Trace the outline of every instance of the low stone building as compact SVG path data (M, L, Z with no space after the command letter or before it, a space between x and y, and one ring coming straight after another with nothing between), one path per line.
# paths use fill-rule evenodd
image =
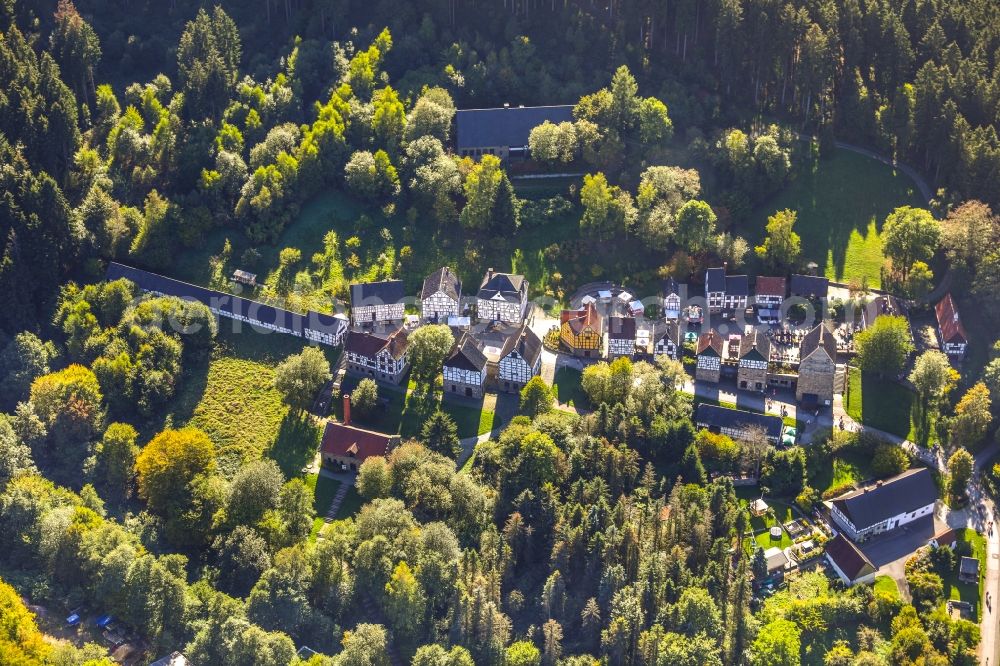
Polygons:
M399 437L356 427L351 422L350 395L344 395L343 422L328 421L325 427L320 449L323 464L332 466L339 471L356 471L367 458L374 456L386 456L399 441Z
M832 404L836 372L837 344L834 334L825 323L820 323L802 338L799 348L799 375L796 386L796 400L808 407Z

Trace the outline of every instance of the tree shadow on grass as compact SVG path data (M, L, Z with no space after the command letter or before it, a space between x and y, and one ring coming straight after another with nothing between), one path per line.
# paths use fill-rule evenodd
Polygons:
M140 444L144 443L164 429L182 427L193 417L195 409L201 401L207 388L211 356L206 353L189 359L185 358L184 367L176 394L165 409L143 423L138 427Z
M441 396L433 388L422 385L418 385L416 389L407 394L401 416L399 427L399 432L402 438L409 438L418 436L424 423L435 411L441 407Z
M267 455L278 463L279 467L287 478L292 478L300 475L303 468L312 462L320 442L321 434L321 428L308 414L291 411L286 415L281 424L275 441L268 451Z

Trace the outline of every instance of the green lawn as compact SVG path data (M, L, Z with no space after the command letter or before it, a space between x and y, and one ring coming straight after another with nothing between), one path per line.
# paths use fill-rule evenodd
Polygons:
M802 262L815 262L824 269L826 276L837 281L849 281L867 276L870 286L880 286L880 271L883 261L879 233L886 217L894 208L905 205L925 206L913 181L901 172L870 158L839 148L829 159L818 160L799 169L792 184L754 211L751 218L748 235L754 242L762 238L767 218L776 211L788 208L798 212L796 231L802 238Z
M841 451L834 453L828 464L815 471L814 475L809 480L810 485L822 494L832 489L842 487L848 484L855 484L872 477L870 466L870 457L854 451Z
M589 409L590 405L589 400L581 385L582 373L574 368L566 366L558 367L554 376L553 389L559 403L583 409Z
M771 537L769 531L770 527L781 525L795 518L796 516L790 505L781 500L764 497L773 512L774 517L769 513L759 517L750 516L750 528L754 534L752 538L748 535L744 540L744 547L749 549L759 547L766 549L773 547L785 548L793 545L793 541L783 528L781 537L776 539ZM749 511L749 504L754 500L760 497L760 491L758 487L741 486L735 489L742 510Z
M959 541L971 544L972 556L978 559L980 564L980 575L978 584L963 583L958 580L958 557L956 557L956 566L950 575L943 577L945 599L960 600L968 603L972 606L975 617L980 618L980 604L983 594L984 576L986 565L986 539L971 528L965 528L957 531Z
M385 401L384 408L367 418L355 413L352 418L357 424L382 432L399 434L403 439L417 436L426 420L438 406L455 420L461 438L492 432L495 412L481 407L481 403L474 402L443 400L439 391L435 390L430 393L418 390L404 392L400 389L395 389L379 385L379 398ZM350 393L358 384L358 378L350 377L343 382L342 389ZM334 403L334 413L339 419L342 415L342 404L339 400Z
M364 503L363 499L359 494L353 484L348 490L335 517L336 519L340 520L352 517L358 513Z
M873 376L862 373L857 369L852 367L849 371L848 393L846 398L846 410L853 419L864 424L925 445L933 442L933 427L929 428L931 439L920 443L911 416L916 398L914 393L904 386L895 382L880 380Z
M881 592L897 599L901 597L899 591L896 581L889 576L885 575L880 575L875 578L874 585L874 590L877 592Z
M306 476L305 481L306 485L313 491L314 497L313 507L315 514L310 538L315 539L325 523L325 517L341 482L336 480L313 473Z
M248 330L234 333L224 320L211 356L207 361L190 363L186 368L178 394L172 402L162 425L171 427L192 426L204 430L215 444L218 461L224 473L231 474L243 463L266 454L275 459L287 477L298 475L300 469L313 458L321 433L309 417L290 411L272 385L275 366L287 355L300 352L304 345L299 338L275 334L263 334ZM336 351L327 350L332 364L336 359Z

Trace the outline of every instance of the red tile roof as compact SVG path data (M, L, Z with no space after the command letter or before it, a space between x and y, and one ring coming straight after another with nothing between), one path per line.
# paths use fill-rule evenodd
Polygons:
M786 278L782 277L770 277L760 276L756 278L755 291L756 295L774 295L784 297L786 294Z
M964 328L960 320L957 308L949 291L935 306L936 314L939 328L942 334L942 343L952 343L956 342L963 343L968 342L968 337Z
M721 359L723 352L723 340L714 329L710 329L708 332L702 333L698 340L697 349L697 354L701 355L711 348Z
M867 556L842 534L838 535L826 544L826 554L833 560L844 574L852 581L874 572L876 568Z
M579 335L585 328L590 327L600 333L602 326L602 319L597 309L593 303L589 303L579 310L562 310L560 318L563 324L568 322L571 329L575 335Z
M322 439L321 453L335 456L349 456L357 458L360 463L371 456L383 456L387 454L394 439L392 436L359 428L341 423L330 421L326 426Z

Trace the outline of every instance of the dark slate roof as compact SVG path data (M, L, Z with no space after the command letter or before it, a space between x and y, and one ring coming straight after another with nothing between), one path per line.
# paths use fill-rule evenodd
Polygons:
M405 352L408 341L406 331L402 328L398 328L390 333L386 333L363 331L349 331L345 340L344 351L349 351L369 358L373 358L384 349L388 349L391 356L396 359L400 358Z
M455 273L448 267L442 267L427 277L424 281L421 293L421 299L426 299L440 291L456 301L460 301L461 287L461 281Z
M724 268L718 267L716 268L710 268L706 270L705 288L706 292L724 292L726 289L726 277Z
M541 354L542 346L542 342L527 324L523 324L517 334L510 337L505 345L501 354L501 358L507 356L511 351L516 350L521 357L532 367Z
M784 297L786 294L786 278L782 277L774 277L758 276L756 279L755 294L759 296L767 295L772 296L779 296Z
M783 427L783 423L780 417L718 406L705 403L700 403L696 411L695 421L698 426L717 427L722 427L738 429L749 426L762 426L769 438L774 439L780 438Z
M547 120L557 124L564 121L573 121L573 105L558 105L554 106L520 107L458 110L456 114L456 145L459 150L480 147L522 147L528 145L531 130Z
M792 295L811 297L826 298L828 293L829 281L826 277L800 275L791 275L790 290Z
M629 317L609 317L608 330L609 339L636 340L636 319Z
M671 341L676 345L680 346L682 333L680 322L673 320L671 321L658 321L654 327L654 345L658 343L665 338Z
M800 360L804 360L814 352L818 347L822 346L831 360L837 361L837 344L834 335L825 322L821 322L804 336L800 343Z
M125 279L131 281L142 291L197 301L228 316L243 317L265 324L272 324L298 332L308 329L337 336L341 335L348 325L345 319L331 315L309 311L304 315L229 294L191 284L114 262L110 262L106 272L106 280Z
M749 296L749 280L747 275L733 275L726 277L726 293L730 296Z
M668 278L663 281L662 292L664 297L669 296L672 294L680 295L680 284L673 278Z
M479 344L473 337L466 333L464 333L455 344L444 363L444 366L479 372L487 365L487 358L482 352Z
M925 468L913 468L896 476L848 493L835 499L833 503L850 521L859 530L873 526L893 516L914 511L935 501L938 497L937 487L930 471Z
M757 360L768 361L770 352L770 340L764 333L754 328L751 332L741 337L739 356L742 359L748 356L753 356Z
M959 571L960 575L971 576L977 576L979 571L979 559L972 557L962 556L960 562Z
M715 355L721 358L723 354L723 341L721 337L714 329L710 330L700 335L698 341L696 352L699 355L705 354L711 349Z
M839 569L852 581L875 571L877 569L867 556L842 534L838 535L826 544L826 553L836 564Z
M478 293L478 298L490 301L498 292L505 301L520 302L522 289L526 289L527 283L522 275L503 273L496 273L489 270L485 276Z
M352 307L361 306L369 306L385 304L396 304L403 300L405 293L403 282L398 280L387 280L378 282L351 284L350 289Z
M949 291L935 306L935 311L938 323L942 336L942 343L968 343L968 337L959 316L958 310Z

